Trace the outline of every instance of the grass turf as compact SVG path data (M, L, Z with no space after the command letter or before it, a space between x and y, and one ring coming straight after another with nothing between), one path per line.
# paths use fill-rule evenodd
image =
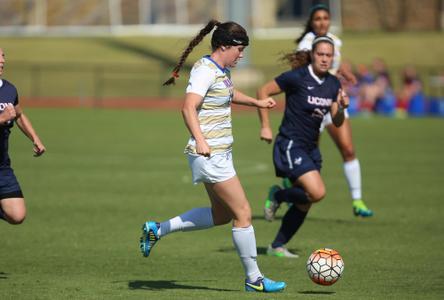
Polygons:
M11 154L14 168L24 190L28 208L28 219L20 227L0 223L2 246L0 250L0 299L142 299L284 299L325 297L331 299L377 299L387 297L395 299L442 299L444 292L441 248L443 244L442 193L444 136L441 119L405 119L366 118L353 119L354 140L363 172L364 198L376 214L372 219L360 219L353 216L339 155L328 136L324 134L321 145L324 158L323 176L327 186L327 197L313 208L301 230L288 246L301 254L301 259L289 260L268 257L263 254L279 227L279 222L268 223L262 219L262 205L268 186L277 181L273 175L270 146L258 141L258 122L255 114L235 112L233 121L235 141L234 156L235 165L252 206L261 270L272 279L284 280L289 284L285 293L269 295L248 294L243 291L243 270L232 244L230 226L189 233L177 233L160 240L149 259L142 258L137 247L141 224L147 219L163 220L196 206L207 206L208 200L201 185L193 186L185 157L182 153L188 135L178 112L94 110L28 109L28 113L49 151L41 158L33 158L31 144L14 127L11 139ZM305 270L305 263L311 251L321 247L333 247L341 253L345 262L344 278L331 287L317 286L310 281ZM279 114L271 114L276 128L280 119Z

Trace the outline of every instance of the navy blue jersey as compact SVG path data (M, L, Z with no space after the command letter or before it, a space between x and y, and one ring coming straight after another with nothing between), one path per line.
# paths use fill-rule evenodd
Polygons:
M18 104L18 95L17 90L14 85L7 81L3 79L4 80L0 80L1 85L0 88L0 113L5 109L6 105L10 105L10 104L14 105L14 106ZM0 168L9 167L10 165L10 159L8 153L8 144L10 129L13 125L13 123L11 120L8 124L0 125Z
M310 150L316 147L319 135L319 131L321 123L325 114L327 114L330 110L332 102L336 102L337 97L340 87L340 82L336 77L328 73L322 81L316 77L309 66L305 66L280 74L275 80L281 90L285 92L286 98L285 110L282 122L279 131L280 135L292 140L298 145Z

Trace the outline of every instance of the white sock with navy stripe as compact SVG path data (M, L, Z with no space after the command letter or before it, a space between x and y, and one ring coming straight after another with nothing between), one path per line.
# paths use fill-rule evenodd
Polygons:
M258 267L256 257L257 259L257 252L255 236L254 229L252 225L245 228L233 227L232 230L232 235L233 241L244 268L247 279L251 282L255 282L259 277L263 277Z
M214 226L211 207L205 207L203 208L195 208L182 214L167 221L160 223L160 227L158 231L158 236L164 236L170 233L178 231L188 231L199 230L209 228Z

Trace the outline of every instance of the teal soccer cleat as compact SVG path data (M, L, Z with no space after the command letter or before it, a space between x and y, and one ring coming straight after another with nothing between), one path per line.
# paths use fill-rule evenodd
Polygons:
M354 200L353 203L353 212L355 216L366 217L370 217L374 215L373 211L368 208L362 200Z
M140 249L144 257L148 257L150 254L151 250L160 238L158 234L158 223L150 221L143 224L142 229L142 236L140 239Z
M280 292L284 290L286 286L286 282L276 282L267 278L259 278L258 280L254 282L249 282L247 279L245 282L245 291L250 292L262 292L267 293Z

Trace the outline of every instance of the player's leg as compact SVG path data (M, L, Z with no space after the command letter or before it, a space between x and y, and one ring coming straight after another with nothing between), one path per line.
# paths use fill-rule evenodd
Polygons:
M361 176L360 163L356 156L352 139L352 132L350 122L348 118L346 118L342 126L337 127L332 124L326 126L327 130L340 152L344 162L343 166L344 168L344 173L347 180L350 192L353 202L353 211L355 215L366 217L372 216L373 212L369 209L366 206L362 199Z
M251 223L251 208L245 194L237 175L225 181L216 183L205 183L207 190L210 190L209 194L213 193L216 194L218 199L222 202L224 207L229 211L233 219L232 238L238 254L245 271L246 277L245 287L247 291L272 292L280 291L284 289L286 285L282 282L275 282L265 278L260 271L256 261L257 251L254 229Z
M0 200L0 218L6 221L11 224L21 224L24 220L26 216L26 207L24 198L18 197L16 198L5 198Z
M312 203L319 202L325 195L325 186L318 170L313 170L301 175L294 183L292 188L282 190L285 191L278 197L287 197L286 201L290 201L296 197L300 198L304 201L295 201L293 205L287 211L282 220L281 226L274 240L267 250L267 254L271 256L293 258L297 258L298 256L290 252L285 246L297 232L304 222Z
M149 256L151 250L160 238L174 232L181 231L189 231L206 229L214 226L215 225L220 225L223 223L215 224L213 220L213 213L211 207L202 207L200 208L194 208L180 215L160 223L153 221L146 222L142 227L143 234L140 240L140 249L145 257ZM219 223L222 218L223 217L218 217ZM229 222L229 220L224 222Z

